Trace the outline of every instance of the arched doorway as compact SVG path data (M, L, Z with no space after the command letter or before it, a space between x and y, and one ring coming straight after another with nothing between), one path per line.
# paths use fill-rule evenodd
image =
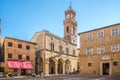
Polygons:
M70 62L71 61L67 60L65 62L65 73L68 74L72 71L71 70Z
M55 74L55 60L52 58L50 58L49 61L49 74Z
M63 60L62 59L58 59L58 74L63 74Z

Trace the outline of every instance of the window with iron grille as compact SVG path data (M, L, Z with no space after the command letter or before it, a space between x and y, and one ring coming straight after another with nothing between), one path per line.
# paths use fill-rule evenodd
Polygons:
M88 67L91 67L92 65L92 63L88 63Z
M113 66L117 66L118 65L118 61L113 61Z

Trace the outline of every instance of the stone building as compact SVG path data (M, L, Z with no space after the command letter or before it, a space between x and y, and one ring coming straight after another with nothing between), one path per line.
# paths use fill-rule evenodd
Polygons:
M107 26L100 28L84 32L80 33L79 32L80 40L80 50L79 59L80 73L98 74L101 75L107 75L120 74L120 68L119 70L120 66L120 23L116 24L108 26Z
M9 37L6 37L3 42L3 50L4 48L3 52L4 51L2 55L0 53L0 56L2 56L2 59L0 63L0 70L1 70L0 72L5 72L5 73L9 72L13 74L14 75L18 75L18 74L22 75L26 75L30 73L35 71L35 49L36 43L26 41L13 38Z
M77 56L76 52L77 48L77 29L76 14L72 8L71 9L71 5L68 10L65 11L65 19L63 23L64 25L64 38L62 38L45 30L44 30L40 32L36 32L32 38L31 41L37 43L36 50L36 73L40 73L38 72L43 71L44 75L59 74L71 73L76 71L77 69Z

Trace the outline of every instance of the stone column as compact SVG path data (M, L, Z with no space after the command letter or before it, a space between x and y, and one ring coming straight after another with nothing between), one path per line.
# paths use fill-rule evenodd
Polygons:
M49 60L46 59L45 63L44 64L45 66L44 71L44 75L49 75Z
M63 63L63 74L65 74L65 63Z
M56 60L55 65L55 73L57 76L58 72L58 62Z

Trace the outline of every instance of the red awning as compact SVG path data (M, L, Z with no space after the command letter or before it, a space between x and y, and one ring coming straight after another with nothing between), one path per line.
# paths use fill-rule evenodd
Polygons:
M8 64L9 68L21 68L21 62L17 61L8 61Z
M33 69L32 63L29 61L23 61L22 64L21 68L24 69Z
M32 63L29 61L8 61L8 64L9 68L13 68L24 69L33 69Z

